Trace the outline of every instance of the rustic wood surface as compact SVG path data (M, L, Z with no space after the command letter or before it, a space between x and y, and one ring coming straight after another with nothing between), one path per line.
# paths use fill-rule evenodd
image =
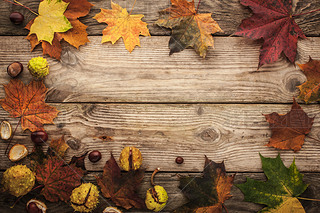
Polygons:
M143 198L149 186L151 172L159 166L163 172L156 176L156 182L166 188L170 200L163 212L169 212L188 201L180 191L177 174L198 176L203 169L204 155L217 162L224 161L228 172L232 174L236 173L235 183L244 183L245 176L264 181L259 154L269 157L275 157L279 152L287 167L295 157L297 168L305 174L304 181L311 185L301 197L320 199L320 121L318 104L301 105L310 117L316 116L313 127L300 152L282 151L264 146L272 135L263 114L274 112L285 113L290 110L293 97L297 97L298 93L296 86L304 82L306 78L296 65L291 64L284 58L273 64L264 66L257 71L261 41L252 41L248 39L230 36L235 32L242 19L251 15L250 10L240 4L238 0L203 0L198 11L213 13L213 17L225 32L214 36L215 48L210 48L206 59L200 58L192 48L169 56L168 45L170 30L153 25L158 18L158 11L169 7L171 1L138 0L132 13L145 15L144 21L148 23L152 37L141 37L141 47L137 47L131 54L126 51L122 41L113 44L101 44L101 32L106 26L91 18L102 8L110 8L110 1L88 0L95 5L87 16L79 19L87 25L90 43L77 50L64 42L61 62L49 58L50 74L44 81L49 90L46 100L61 111L55 121L55 125L45 125L50 140L60 138L63 134L70 148L67 153L67 162L72 157L96 149L100 150L103 156L102 160L94 164L86 159L85 164L89 172L85 177L85 181L96 182L94 176L101 175L102 168L112 152L118 160L122 147L132 145L141 149L144 159L143 164L147 172L139 193ZM6 68L12 61L20 61L26 67L28 61L33 57L43 55L40 46L34 52L30 52L30 44L24 38L29 32L22 27L35 16L24 8L0 0L0 98L5 98L2 84L7 84L11 78L6 74ZM310 55L313 59L320 59L320 12L297 17L297 22L309 39L298 41L297 63L306 63ZM224 202L230 213L251 213L259 211L263 206L245 202L239 189L233 186L231 193L234 197ZM0 212L9 213L25 212L25 204L32 197L44 198L34 193L25 197L11 210L15 198L6 193L0 193ZM319 1L298 1L294 0L295 14L320 8ZM32 148L29 131L24 132L19 127L12 143L24 143L31 152ZM5 169L13 165L4 154L7 143L0 141L0 180ZM47 203L49 209L48 213L70 213L74 210L65 203ZM9 14L17 10L26 16L23 25L13 25L9 20ZM301 201L307 213L319 213L320 202ZM0 108L0 121L7 120L14 126L19 121ZM21 0L21 2L36 11L40 0ZM130 11L134 0L113 0ZM110 202L100 198L100 203L95 213L101 212ZM27 84L32 78L26 69L19 78ZM174 161L177 156L184 156L185 164L177 165ZM99 136L111 136L113 141L103 141ZM28 158L19 163L28 164Z
M137 47L131 54L125 49L122 41L118 41L115 45L100 43L101 36L90 36L91 43L80 48L80 51L65 44L61 62L49 59L51 74L46 78L45 82L49 90L47 101L52 102L116 102L191 103L292 103L292 96L297 96L298 92L297 86L307 80L297 66L289 63L283 58L271 65L265 65L257 71L259 56L259 48L262 43L243 38L219 37L215 38L215 49L210 48L206 59L200 58L192 48L169 56L168 44L169 36L160 36L148 38L141 38L141 48ZM10 37L4 36L0 41L0 69L5 70L8 64L14 61L19 61L26 66L30 58L41 55L41 47L31 53L29 49L29 42L21 37ZM319 59L320 37L311 37L306 40L299 41L297 63L306 63L311 55L315 59ZM0 72L0 84L5 84L11 78L4 72ZM27 83L32 78L27 70L19 77ZM0 93L0 97L4 98L4 93Z
M216 20L224 32L216 35L229 35L234 33L243 18L249 17L251 13L249 9L241 5L238 0L202 0L199 9L199 13L212 13L213 20ZM160 17L158 12L169 7L170 5L170 0L155 1L153 0L139 0L136 4L132 14L142 14L146 17L143 20L148 23L150 32L153 35L170 35L170 30L164 29L153 24ZM5 35L27 35L28 31L24 29L20 26L16 26L8 22L9 14L13 11L18 11L25 15L25 19L23 26L36 16L27 10L23 8L3 2L0 3L0 34ZM104 24L100 24L92 18L95 14L99 13L101 8L109 9L111 4L109 0L91 0L90 2L95 5L86 17L79 18L83 23L89 26L87 30L90 35L101 35L103 29L107 26ZM320 18L319 13L314 13L299 17L296 18L296 21L307 36L318 36L320 33L320 29L319 22ZM319 2L308 0L309 1L298 1L295 14L297 14L315 9L318 9ZM31 8L32 10L37 11L38 5L40 0L21 0L20 2ZM130 11L133 4L134 0L114 0L113 2L120 4L123 7ZM198 4L197 0L194 4Z
M67 161L74 155L79 156L87 151L98 149L103 153L103 159L98 163L94 164L87 162L87 169L93 171L102 170L105 161L108 160L111 152L118 158L123 147L133 145L139 148L144 155L144 165L149 172L160 166L165 171L201 172L205 154L216 162L224 160L227 171L238 172L261 172L259 152L265 156L274 157L279 153L276 149L265 147L271 135L268 124L262 114L268 114L274 111L284 114L290 110L291 105L251 104L236 105L224 104L199 104L187 105L173 104L169 105L159 104L59 104L52 104L61 112L55 120L55 125L47 125L46 128L50 136L50 140L59 138L64 134L71 148L68 152ZM280 151L281 155L285 162L291 162L294 156L296 159L296 163L301 171L306 171L320 172L320 117L316 116L312 130L309 136L318 140L307 138L302 150L296 153L292 151ZM31 152L33 145L29 136L29 132L22 133L19 127L14 141L26 145ZM303 106L309 116L313 117L320 113L319 106L315 105ZM13 164L1 152L0 159L0 169L4 169ZM175 164L175 156L184 156L185 163L182 167ZM4 120L9 118L8 113L1 110L0 119ZM101 136L111 136L113 141L106 142L99 138ZM7 143L0 143L0 150L5 150ZM8 119L14 126L19 119Z

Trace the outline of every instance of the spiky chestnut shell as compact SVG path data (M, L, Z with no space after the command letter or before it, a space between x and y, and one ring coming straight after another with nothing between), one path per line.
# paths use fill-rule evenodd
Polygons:
M25 165L17 165L9 168L4 172L2 181L1 182L3 185L5 190L9 192L11 194L17 197L24 195L31 191L35 183L35 176L33 172Z
M83 183L78 187L73 190L71 195L70 197L71 201L71 205L74 209L75 211L82 212L89 212L93 211L96 207L99 201L98 199L99 197L99 192L97 186L91 183ZM90 193L86 201L86 198L88 194L88 193L90 189Z
M146 196L145 203L148 209L154 211L154 212L158 212L162 210L165 206L167 202L168 198L167 192L166 191L162 186L156 185L155 184L154 188L157 198L158 199L154 199L152 188L148 189Z
M133 147L128 146L123 149L120 155L119 162L120 160L120 166L123 170L127 171L132 170L136 170L140 168L143 160L142 155L139 149L135 147L131 146ZM133 162L130 162L131 161Z
M49 67L46 59L42 57L35 57L30 60L28 64L28 69L31 75L39 79L43 78L49 74Z

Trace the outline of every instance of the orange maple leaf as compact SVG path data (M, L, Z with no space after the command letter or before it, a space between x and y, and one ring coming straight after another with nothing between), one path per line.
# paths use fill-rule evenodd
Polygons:
M160 12L160 17L156 24L162 27L171 28L172 30L172 34L169 42L170 54L181 51L188 47L193 47L200 56L205 57L209 46L213 47L214 43L213 38L211 34L218 32L223 32L216 21L212 20L211 13L199 14L194 4L194 0L190 2L186 0L171 0L172 6Z
M27 86L20 80L11 80L8 84L4 86L6 97L0 100L3 109L10 113L11 117L17 117L21 119L21 125L23 130L29 129L31 132L43 130L43 124L53 124L53 119L56 118L59 112L56 108L49 105L45 103L45 97L47 92L47 88L45 86L42 81L31 81Z
M132 15L128 13L126 9L121 7L120 5L116 4L111 1L112 10L102 9L100 13L95 15L93 18L96 19L99 23L104 22L108 24L108 27L103 30L102 43L110 41L113 44L122 37L126 48L131 53L135 47L140 45L139 35L150 36L150 34L146 23L141 20L145 16L140 14L138 15Z
M320 101L320 90L319 92L320 86L320 61L318 60L314 60L310 57L308 62L305 64L297 64L307 77L307 81L297 87L300 89L300 93L299 98L303 100L307 103L311 102Z
M80 17L86 16L90 10L93 5L86 0L65 0L63 1L69 4L64 14L64 16L68 19L71 24L73 28L63 33L55 33L52 41L52 45L46 41L38 41L37 36L33 34L27 36L26 39L30 41L31 47L31 52L38 44L42 43L43 53L44 55L47 54L51 57L55 58L60 60L62 49L60 42L63 39L71 45L77 48L82 45L83 45L90 41L88 39L88 35L86 31L87 26L80 22L78 19ZM29 30L34 21L34 19L27 24L25 28Z
M279 149L291 149L295 151L293 152L299 151L304 143L305 136L310 132L313 124L314 118L310 118L303 110L296 101L297 100L293 99L293 104L290 112L284 115L281 115L275 112L270 114L264 115L272 131L272 136L267 146L272 147Z

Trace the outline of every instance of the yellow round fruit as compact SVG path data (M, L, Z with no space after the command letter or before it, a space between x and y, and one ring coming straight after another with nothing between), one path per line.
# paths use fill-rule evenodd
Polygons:
M33 172L25 165L17 165L9 168L4 172L2 181L1 182L3 185L5 190L7 191L11 194L17 197L19 197L24 195L31 191L35 183L35 176Z
M71 195L70 197L71 201L71 205L74 209L75 211L82 212L89 212L93 211L96 207L99 201L99 192L97 186L91 183L86 183L82 184L73 190ZM90 190L90 192L89 196L87 196L89 192Z
M39 79L43 78L49 74L49 67L46 59L42 57L35 57L30 60L28 64L28 69L31 75L35 77L35 78L39 78Z
M128 146L123 149L120 155L119 162L120 160L120 166L123 170L128 171L132 170L136 170L140 168L143 160L142 155L139 149L137 148Z
M166 191L162 186L156 185L152 188L148 189L146 196L145 203L148 209L154 211L154 212L158 212L162 210L165 207L168 200L168 196Z

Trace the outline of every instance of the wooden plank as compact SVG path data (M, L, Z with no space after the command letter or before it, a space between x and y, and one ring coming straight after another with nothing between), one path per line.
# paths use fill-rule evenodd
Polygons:
M167 205L162 212L169 212L187 202L187 200L179 188L178 189L179 183L176 173L159 173L156 178L156 183L163 186L167 191L169 198ZM243 201L244 196L237 187L233 186L231 192L233 197L226 201L225 205L229 212L244 213L253 213L258 211L263 208L263 205L259 205ZM0 198L0 207L2 211L9 213L24 212L25 204L32 198L36 196L43 200L42 196L37 196L37 193L32 193L22 198L20 202L12 209L9 206L13 204L16 198L6 193L1 193ZM304 177L304 181L309 184L308 189L299 197L319 199L320 197L319 193L320 188L319 184L320 178L319 173L306 173ZM61 202L59 203L52 203L46 202L47 206L51 213L56 213L60 212L67 213L72 213L73 209L67 204ZM258 180L265 180L264 174L258 173L237 173L234 182L235 184L244 183L247 177L249 177ZM307 213L317 213L320 207L319 202L315 202L300 200ZM145 175L145 177L142 183L139 193L141 197L145 198L145 193L150 186L150 173ZM114 205L111 202L101 197L100 202L97 208L93 213L100 213L108 206ZM85 177L85 181L96 183L94 176L98 176L102 173L90 173ZM141 212L143 211L132 210L129 212ZM201 174L191 174L197 176Z
M141 38L141 48L137 48L130 54L124 47L123 43L119 42L114 45L108 44L100 45L100 37L92 36L90 44L77 50L71 47L65 46L61 62L49 58L50 70L50 75L46 78L45 82L50 91L47 100L51 102L128 102L197 103L201 102L212 103L288 103L292 102L292 97L299 95L296 86L304 82L306 78L297 66L292 65L282 58L279 62L269 65L265 65L257 72L260 43L243 38L235 38L216 37L215 42L215 49L210 49L206 59L199 57L192 48L169 56L168 43L169 37L161 37ZM13 37L1 36L0 41L0 69L4 71L0 73L0 84L7 84L10 78L5 71L8 64L14 61L21 61L26 68L28 62L31 58L42 54L40 48L30 54L28 42L21 37ZM306 63L311 55L315 59L319 59L320 38L313 37L299 42L297 63ZM32 78L26 69L20 78L27 82ZM0 92L0 97L4 98L4 93Z
M241 20L251 15L249 9L241 5L238 0L203 0L200 5L199 12L202 13L213 13L213 17L219 24L225 33L219 35L229 35L234 33L241 22ZM28 31L22 28L31 20L36 17L36 16L27 10L19 6L12 5L3 1L0 4L0 35L27 35ZM170 6L170 0L163 1L141 0L136 3L133 13L136 14L144 14L145 16L144 20L149 24L149 28L152 35L169 35L170 31L154 25L154 23L159 17L158 11L162 10ZM87 30L90 35L101 35L103 29L107 26L104 24L100 24L91 17L100 12L100 8L110 9L110 1L92 0L88 0L95 5L92 9L89 15L80 19L83 23L89 26ZM319 13L313 13L297 17L296 20L299 25L306 35L311 36L316 36L320 34L320 28L319 23L320 17ZM305 1L300 1L297 6L297 14L319 8L319 2L310 0ZM9 21L9 14L13 11L18 11L25 15L25 20L22 25L16 26ZM21 0L21 2L35 11L37 11L39 0ZM126 8L130 11L134 0L127 1L121 0L113 0L117 3ZM198 4L197 0L194 4Z
M283 114L290 110L291 105L267 104L248 105L226 104L204 104L184 105L176 104L172 105L156 104L53 104L61 112L55 120L55 125L46 125L49 136L49 140L58 138L65 134L67 143L72 147L67 153L67 162L74 155L78 156L88 151L99 149L103 156L102 160L95 164L86 161L88 171L102 171L105 161L109 159L111 151L118 160L122 148L126 146L136 146L141 150L144 160L144 165L148 171L153 171L156 167L161 167L163 171L178 172L176 171L197 172L202 170L205 155L217 162L225 160L227 171L248 172L261 172L261 167L259 153L269 157L275 157L279 152L286 165L290 165L294 157L299 170L307 172L320 172L320 145L319 141L320 127L319 107L315 105L302 106L310 117L316 116L313 127L309 135L316 140L307 137L301 150L296 153L292 151L280 151L265 146L271 135L268 124L262 114L277 112ZM29 131L22 132L20 126L13 141L26 145L31 152L32 144ZM0 170L13 165L3 153L7 144L1 141ZM0 120L7 120L10 116L1 108L0 113ZM178 156L184 157L185 163L181 165L176 164L174 159ZM106 142L97 138L101 136L112 136L114 141ZM8 119L15 126L18 119Z

